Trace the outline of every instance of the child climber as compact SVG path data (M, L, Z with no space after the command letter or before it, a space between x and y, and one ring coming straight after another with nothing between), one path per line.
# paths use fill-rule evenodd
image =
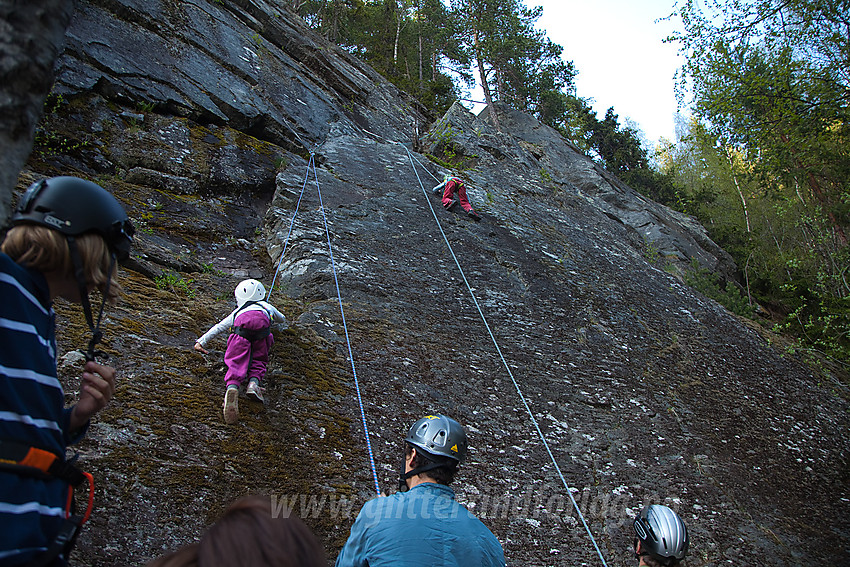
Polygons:
M255 401L263 402L263 389L260 385L267 371L269 352L274 340L270 327L272 323L279 322L286 325L286 318L279 310L264 300L266 291L262 283L254 279L248 279L239 283L234 292L237 304L237 308L197 340L193 349L208 354L204 347L210 339L227 329L230 330L224 359L227 367L225 378L226 391L223 406L224 421L229 425L238 421L238 400L239 388L247 378L248 382L246 394Z
M459 202L469 217L476 221L481 219L480 215L474 210L468 200L465 185L461 179L457 177L446 175L442 183L433 188L432 192L438 195L442 194L442 205L448 210L452 210ZM459 198L453 197L456 192Z

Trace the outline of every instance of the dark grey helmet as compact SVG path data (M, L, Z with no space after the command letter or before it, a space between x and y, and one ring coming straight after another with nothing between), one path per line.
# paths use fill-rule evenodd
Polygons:
M122 206L113 195L95 183L75 177L64 176L41 180L31 185L23 196L11 220L13 225L32 223L43 225L56 230L68 236L75 236L95 231L103 237L119 261L125 260L129 255L134 228Z
M417 421L410 429L405 440L431 455L446 457L462 462L465 460L467 452L467 437L464 429L456 420L440 414L425 416Z
M633 525L636 536L648 554L663 563L668 565L682 560L686 556L689 545L689 538L686 526L680 517L669 507L662 505L651 505L643 508L634 521Z

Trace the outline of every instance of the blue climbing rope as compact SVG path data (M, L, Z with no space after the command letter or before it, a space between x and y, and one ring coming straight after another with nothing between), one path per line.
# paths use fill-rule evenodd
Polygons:
M310 155L310 159L308 163L304 181L295 209L292 216L289 228L279 260L274 277L267 294L266 299L269 300L282 264L283 259L287 248L288 243L293 227L308 180L311 166L314 166L314 155L311 151Z
M418 181L440 232L457 267L500 358L536 430L537 434L541 440L574 507L604 567L608 567L604 557L573 495L571 490L529 405L505 358L474 293L443 229L426 190L416 169L413 156L408 148L399 143L407 152Z
M268 292L267 299L270 297L282 264L283 259L299 208L304 194L311 170L314 175L326 233L328 245L342 320L352 370L354 377L355 385L367 447L370 465L376 492L380 496L380 488L365 413L359 382L356 370L343 307L332 249L329 231L315 164L314 153L311 151L306 174L295 210L292 216L288 232L272 283Z
M374 482L375 490L377 495L381 495L369 433L361 392L359 381L357 374L344 312L332 248L329 229L315 165L313 164L313 171L316 183L320 206L324 223L335 284L340 310L345 337L347 345L349 358L354 379L356 391L367 448L369 460Z

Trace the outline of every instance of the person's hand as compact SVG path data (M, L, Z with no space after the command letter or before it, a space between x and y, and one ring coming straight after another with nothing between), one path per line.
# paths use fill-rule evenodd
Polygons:
M196 342L194 346L194 350L201 352L204 354L208 354L208 351L198 342Z
M83 427L93 416L104 408L112 398L114 393L116 372L114 368L99 364L93 361L89 361L85 364L81 382L79 400L72 410L70 418L70 432L75 431Z

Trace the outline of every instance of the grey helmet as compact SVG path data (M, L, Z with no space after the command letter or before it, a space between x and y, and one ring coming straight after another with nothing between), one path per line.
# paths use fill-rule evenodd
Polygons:
M662 505L651 505L643 508L634 521L633 525L636 536L648 554L665 565L672 565L683 559L687 553L689 545L689 538L686 526L680 517L669 507Z
M431 455L449 458L461 462L465 460L467 452L467 437L464 428L455 420L441 414L425 416L413 424L404 440Z

